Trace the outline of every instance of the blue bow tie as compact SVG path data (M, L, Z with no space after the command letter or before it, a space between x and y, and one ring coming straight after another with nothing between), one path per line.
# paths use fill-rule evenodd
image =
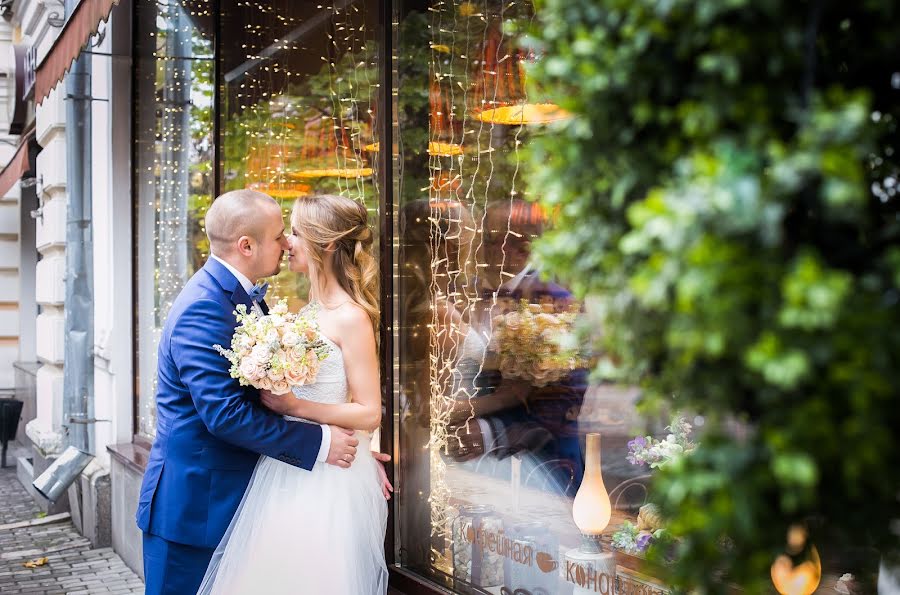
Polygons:
M252 289L247 292L251 300L258 302L262 301L269 287L269 282L264 283L255 285Z

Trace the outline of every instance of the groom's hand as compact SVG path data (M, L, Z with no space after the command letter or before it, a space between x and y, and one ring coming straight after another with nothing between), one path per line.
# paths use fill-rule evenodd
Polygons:
M359 441L354 435L354 431L331 425L331 442L327 458L326 463L344 468L349 468L355 457Z

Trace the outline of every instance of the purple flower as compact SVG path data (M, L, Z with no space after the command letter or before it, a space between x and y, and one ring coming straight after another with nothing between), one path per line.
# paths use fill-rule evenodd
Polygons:
M638 436L627 443L629 453L626 458L633 465L643 465L644 463L643 457L647 444L646 439L642 436Z
M643 552L648 548L652 539L652 534L648 533L643 533L636 539L635 544L638 551Z

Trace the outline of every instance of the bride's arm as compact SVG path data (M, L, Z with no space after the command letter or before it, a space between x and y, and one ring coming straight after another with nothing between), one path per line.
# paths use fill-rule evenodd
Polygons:
M290 410L278 412L324 424L334 425L351 429L372 431L381 425L381 405L379 375L375 337L369 317L360 307L342 308L336 319L348 384L348 393L353 397L351 402L339 404L318 403L299 399L289 399L285 406Z

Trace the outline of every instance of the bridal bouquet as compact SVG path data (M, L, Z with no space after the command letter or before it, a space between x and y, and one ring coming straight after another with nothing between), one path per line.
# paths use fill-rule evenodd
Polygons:
M317 325L309 310L298 313L289 313L286 300L282 300L266 315L260 315L255 312L248 313L245 304L238 305L235 314L239 323L231 340L231 349L226 349L219 345L212 346L231 363L230 374L239 381L242 386L250 385L256 388L268 390L275 394L289 393L291 387L304 385L313 382L319 370L320 362L328 355L329 347L322 339Z
M537 387L542 387L559 380L574 370L582 366L583 362L578 349L563 344L572 333L577 311L555 312L552 304L530 304L522 299L517 310L493 317L492 348L500 354L499 369L503 377L522 379Z

